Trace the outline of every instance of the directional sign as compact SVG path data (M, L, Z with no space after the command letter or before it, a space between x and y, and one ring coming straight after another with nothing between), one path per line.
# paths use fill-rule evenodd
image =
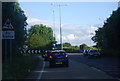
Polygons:
M31 50L28 50L29 55L31 52Z
M4 25L2 29L2 39L15 39L15 32L13 27L12 24L11 24L9 19L8 18Z

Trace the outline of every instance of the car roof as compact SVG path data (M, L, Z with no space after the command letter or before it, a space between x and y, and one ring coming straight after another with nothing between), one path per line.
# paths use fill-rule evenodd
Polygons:
M97 50L89 50L92 51L99 51Z
M63 50L52 50L54 51L50 51L53 52L66 52Z

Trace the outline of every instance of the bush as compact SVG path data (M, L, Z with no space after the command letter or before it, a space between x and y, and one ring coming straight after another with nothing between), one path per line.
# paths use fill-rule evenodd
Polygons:
M105 49L107 50L103 50L101 51L102 55L102 56L115 57L120 57L120 51L111 49Z
M17 58L13 60L12 64L4 63L3 64L3 68L2 66L3 70L3 78L2 76L3 80L6 79L20 79L24 77L28 72L35 68L35 67L38 63L39 62L37 57L35 56L20 56L22 57L17 57Z

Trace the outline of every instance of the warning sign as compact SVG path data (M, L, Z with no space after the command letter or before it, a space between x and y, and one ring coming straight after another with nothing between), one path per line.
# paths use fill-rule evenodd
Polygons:
M11 24L9 19L7 19L7 22L6 20L5 24L2 29L2 39L15 39L15 32L13 27L12 24Z

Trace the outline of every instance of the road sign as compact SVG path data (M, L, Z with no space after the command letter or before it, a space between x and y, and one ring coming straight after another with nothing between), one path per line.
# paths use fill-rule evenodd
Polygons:
M12 24L11 24L9 19L8 18L4 25L2 29L2 39L15 39L15 32L13 27Z
M2 39L14 39L15 38L14 33L14 31L10 31L9 30L5 31L2 31Z

